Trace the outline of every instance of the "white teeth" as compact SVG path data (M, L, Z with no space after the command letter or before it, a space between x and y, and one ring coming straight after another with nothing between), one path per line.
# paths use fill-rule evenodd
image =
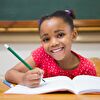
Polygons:
M61 48L54 50L51 51L54 53L55 53L59 51L63 49Z

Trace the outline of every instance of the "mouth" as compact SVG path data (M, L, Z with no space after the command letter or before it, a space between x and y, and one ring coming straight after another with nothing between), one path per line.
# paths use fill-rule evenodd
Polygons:
M61 51L65 48L63 47L59 47L61 48L57 48L50 51L53 53L56 53Z

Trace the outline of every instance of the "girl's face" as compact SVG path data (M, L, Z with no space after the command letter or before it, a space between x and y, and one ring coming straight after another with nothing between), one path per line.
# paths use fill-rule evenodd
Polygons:
M68 57L69 53L70 55L72 41L75 36L75 32L71 30L70 26L68 26L70 25L66 23L60 18L53 17L53 18L46 20L42 23L40 29L41 41L44 48L46 52L54 58L54 59L60 61L58 60L62 60L67 57Z

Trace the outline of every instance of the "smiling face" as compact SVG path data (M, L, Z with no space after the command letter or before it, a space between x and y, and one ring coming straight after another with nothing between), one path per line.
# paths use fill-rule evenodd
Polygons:
M54 58L54 59L60 61L58 60L62 60L69 56L70 52L71 54L71 49L72 41L75 35L75 33L72 29L71 31L70 25L66 23L60 18L53 17L53 18L45 20L41 25L40 29L41 41L44 48L46 52Z

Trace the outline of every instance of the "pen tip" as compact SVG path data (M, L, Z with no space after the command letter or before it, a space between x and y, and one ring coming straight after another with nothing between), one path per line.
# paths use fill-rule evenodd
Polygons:
M10 47L6 44L3 45L7 48Z

